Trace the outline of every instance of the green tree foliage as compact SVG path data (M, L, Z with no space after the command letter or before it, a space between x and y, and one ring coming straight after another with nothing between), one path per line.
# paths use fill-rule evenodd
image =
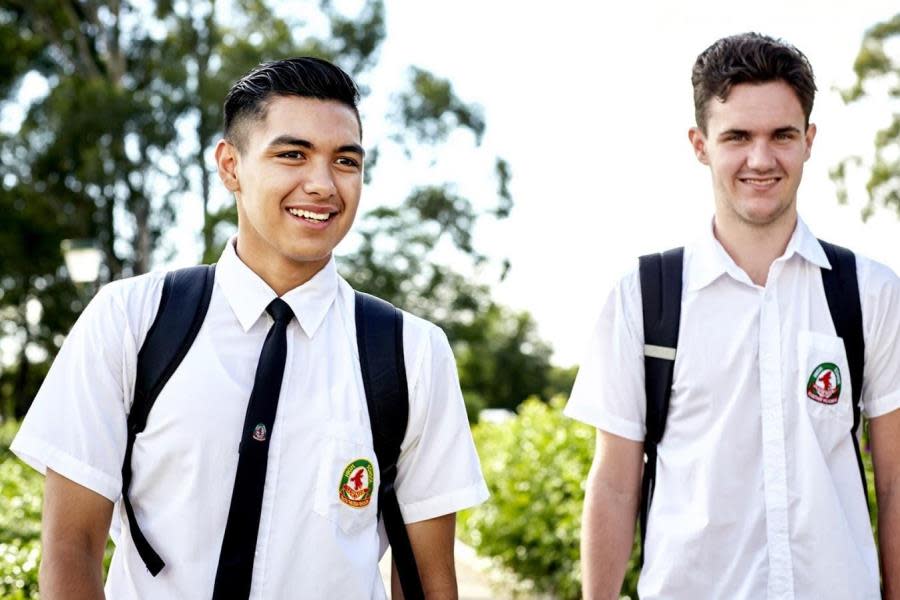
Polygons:
M894 108L890 123L876 133L874 144L874 156L871 162L871 170L866 186L868 200L862 212L863 220L869 219L878 205L894 210L900 218L900 12L891 18L872 27L866 32L853 67L856 75L856 83L842 93L844 100L849 103L860 101L870 94L869 89L874 85L887 86L887 92ZM832 170L831 175L837 186L840 201L846 202L848 195L846 181L848 167L864 163L859 157L852 157L843 161Z

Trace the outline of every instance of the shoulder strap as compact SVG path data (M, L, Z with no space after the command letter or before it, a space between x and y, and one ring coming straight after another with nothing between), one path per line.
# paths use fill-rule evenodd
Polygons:
M403 349L403 326L402 313L391 304L367 294L355 292L355 314L358 351L374 446L380 469L380 484L378 490L378 508L383 520L405 599L416 600L424 598L416 563L396 495L395 484L400 447L406 431L409 401Z
M864 468L857 434L861 421L861 410L860 403L863 380L865 346L861 306L855 256L851 250L819 240L832 269L820 269L826 298L837 335L842 338L846 352L852 386L853 425L850 432L854 444L864 492L868 506L869 500Z
M130 531L138 552L151 574L155 576L161 571L165 564L146 539L139 527L129 497L129 488L132 476L131 457L136 436L144 430L151 409L158 395L182 361L194 341L207 312L214 282L215 265L201 265L169 272L165 277L160 304L154 321L138 354L133 402L127 419L128 431L126 449L122 469L122 496L128 519Z
M640 513L641 547L641 562L643 562L644 545L647 535L647 520L655 486L657 447L661 440L665 429L669 405L681 314L682 292L683 248L678 248L662 253L641 256L639 262L644 334L645 387L646 399L646 432L644 444L645 460L642 483Z

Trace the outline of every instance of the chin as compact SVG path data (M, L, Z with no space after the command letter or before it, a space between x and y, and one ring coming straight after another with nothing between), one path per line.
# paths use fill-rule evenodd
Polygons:
M303 265L325 263L332 257L330 252L324 254L303 252L301 253L291 253L285 254L289 261L298 265Z
M751 200L743 203L743 206L737 207L736 213L740 216L741 220L754 225L768 225L776 222L788 213L791 205L780 202Z

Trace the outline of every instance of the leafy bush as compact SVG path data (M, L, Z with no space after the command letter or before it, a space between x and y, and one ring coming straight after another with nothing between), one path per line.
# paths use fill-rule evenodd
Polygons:
M563 398L557 396L548 405L532 397L520 406L517 416L504 423L480 423L472 429L491 496L490 501L460 515L461 536L481 554L496 558L502 564L533 583L535 590L566 600L581 598L580 554L581 514L584 496L584 483L593 457L594 429L562 416ZM637 574L631 568L624 591L632 593Z
M0 598L18 600L38 598L37 585L38 567L40 560L40 527L43 481L40 475L16 459L8 450L8 446L19 424L11 420L0 424Z

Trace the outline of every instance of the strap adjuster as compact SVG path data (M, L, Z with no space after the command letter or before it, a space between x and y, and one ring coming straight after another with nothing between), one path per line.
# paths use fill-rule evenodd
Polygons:
M644 355L648 357L674 361L676 356L676 348L646 344L644 346Z

